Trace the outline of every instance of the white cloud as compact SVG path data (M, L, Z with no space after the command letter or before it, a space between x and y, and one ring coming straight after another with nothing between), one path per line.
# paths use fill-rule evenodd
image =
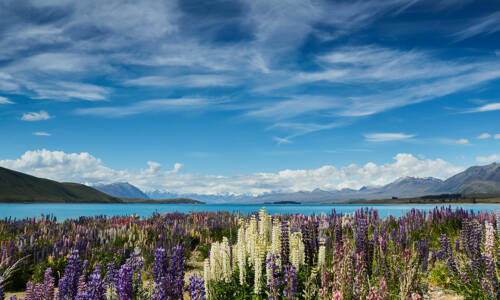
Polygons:
M38 96L34 97L40 99L67 100L74 99L78 99L90 101L95 101L106 100L107 96L110 92L111 89L91 84L72 82L58 81L60 82L53 82L51 86L44 84L31 84L30 88L36 92Z
M158 87L167 86L179 86L199 88L203 87L220 86L233 86L237 84L235 79L233 77L222 75L206 74L200 75L191 75L173 76L169 77L165 76L148 76L126 81L125 84L131 85L144 86L160 86Z
M276 121L293 118L299 116L324 110L328 110L340 106L340 102L338 99L327 97L316 97L313 96L309 97L297 98L295 99L263 104L259 108L250 110L245 115L245 116Z
M429 79L452 75L472 70L475 66L472 64L459 64L442 60L438 60L427 52L415 50L405 51L374 46L362 46L352 47L340 47L331 52L323 56L317 58L318 62L323 66L324 70L316 73L301 73L298 78L308 81L316 81L321 80L333 82L387 82Z
M360 117L374 114L400 107L432 100L483 84L496 79L500 78L500 64L496 58L452 60L445 60L437 57L435 53L418 50L401 50L370 45L371 46L354 46L337 48L329 53L318 57L317 62L320 67L319 71L294 74L288 74L289 78L273 81L262 82L256 90L263 92L271 90L282 91L303 84L342 84L346 85L343 91L344 96L327 97L322 101L339 104L325 107L311 107L309 112L318 112L349 117ZM307 98L301 99L306 104ZM273 106L277 107L282 104L278 103ZM348 87L362 87L350 89Z
M28 121L34 121L47 120L52 118L54 116L50 116L46 111L41 110L40 112L34 112L24 113L22 117L21 116L21 120Z
M487 139L491 138L491 134L487 133L483 133L475 138L480 139Z
M38 132L34 132L33 135L40 136L51 136L51 134L47 132L40 131Z
M469 142L469 140L467 139L461 138L463 139L459 139L455 141L455 144L462 144L460 145L468 144Z
M494 137L494 139L500 139L500 134L495 134Z
M275 140L278 145L285 144L290 144L293 142L289 139L291 138L281 137L274 137L273 139Z
M459 32L455 35L458 40L462 40L470 38L479 35L489 35L500 31L500 10L487 16L479 18L480 19L475 20L473 24L467 26L467 28Z
M407 140L413 138L415 135L400 133L372 133L370 134L366 134L364 135L367 141L372 142L383 142L394 141Z
M165 87L170 95L181 95L174 88L228 87L241 86L243 98L248 89L261 92L259 99L274 98L262 104L261 108L252 107L244 110L243 115L270 122L272 127L278 123L312 124L310 114L322 117L324 121L309 127L328 129L332 121L325 118L345 119L373 114L403 106L430 100L482 84L500 77L498 60L476 58L442 59L440 54L417 49L403 50L372 45L341 47L317 58L318 71L297 74L298 66L291 56L309 38L331 41L361 30L386 15L397 15L420 1L391 0L383 1L309 1L247 0L231 2L237 12L234 16L194 16L178 1L147 0L138 2L111 0L103 2L88 0L70 4L59 2L43 3L43 11L57 11L43 22L13 22L12 26L6 26L0 41L0 60L8 62L0 68L0 90L21 93L33 98L60 100L79 99L93 101L112 99L112 91L116 90L125 96L130 85L148 87ZM118 117L154 111L173 111L172 105L149 102L138 99L136 103L77 110L81 114ZM293 97L301 84L345 84L345 94L333 96L330 89L306 89L324 94L322 97ZM217 34L237 27L252 38L236 42L220 43L212 41ZM3 17L19 12L40 11L41 4L33 2L19 7L13 4L5 8ZM457 7L457 1L443 0L423 3L422 6ZM275 100L276 93L264 93L269 87L279 89L280 100ZM206 105L190 106L191 110L206 109ZM313 131L299 131L291 135L305 134ZM99 86L96 82L102 83L113 88ZM238 98L235 93L226 97Z
M177 99L163 99L149 100L137 102L127 106L113 106L79 109L75 111L77 114L84 115L90 115L106 117L122 117L132 115L162 111L169 111L173 112L184 111L188 111L194 109L199 109L204 108L213 103L208 100L200 98L179 98Z
M489 156L480 156L476 157L476 161L480 163L490 163L495 162L500 160L500 156L496 154L493 154Z
M9 99L5 97L0 96L0 104L12 104L13 102Z
M500 110L500 103L490 103L471 110L468 112L484 112Z
M24 153L20 158L12 160L0 160L1 166L38 176L61 181L69 181L94 184L127 181L146 191L158 189L159 190L185 194L195 193L200 194L247 194L258 195L271 192L292 192L319 188L327 190L333 190L347 187L352 188L359 188L365 185L384 185L402 176L411 176L424 177L431 176L443 179L462 171L463 167L455 166L439 158L435 159L421 159L410 154L400 153L393 157L394 161L378 165L370 161L362 166L354 164L339 168L331 165L325 165L317 169L301 170L286 169L273 173L262 173L242 174L233 176L207 175L181 172L182 164L176 163L172 170L163 170L160 163L148 161L147 168L138 171L122 170L115 170L108 167L99 159L85 152L79 153L67 153L60 151L37 150Z

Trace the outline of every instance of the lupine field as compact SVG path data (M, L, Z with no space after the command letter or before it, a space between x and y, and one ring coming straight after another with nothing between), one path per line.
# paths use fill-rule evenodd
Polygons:
M363 209L350 216L333 212L328 215L269 215L263 210L247 216L229 213L156 214L149 218L128 217L87 217L59 222L50 216L22 220L6 219L0 221L0 298L35 300L70 299L300 299L426 299L431 286L452 290L466 299L500 299L500 253L498 239L500 235L500 215L440 207L427 212L413 210L401 217L379 218L376 210Z

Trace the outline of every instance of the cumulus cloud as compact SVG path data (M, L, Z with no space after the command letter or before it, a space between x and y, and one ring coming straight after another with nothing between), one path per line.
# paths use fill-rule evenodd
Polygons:
M51 134L47 132L39 131L38 132L34 132L33 135L40 136L51 136Z
M0 160L1 166L38 176L61 181L69 181L94 184L127 181L146 191L157 190L173 192L183 194L210 194L214 195L241 194L259 195L264 193L277 192L291 192L317 189L332 190L344 188L359 188L366 185L384 185L402 176L411 176L424 177L431 176L443 179L453 175L463 170L461 166L456 166L440 158L434 159L423 159L410 154L401 153L394 156L393 161L378 165L370 161L362 166L354 164L342 167L326 165L316 169L286 169L274 173L264 172L231 176L195 174L182 172L182 164L176 163L171 170L163 170L159 162L147 161L147 168L136 171L124 170L116 170L108 167L99 159L86 152L78 153L67 153L60 151L36 150L25 152L20 158Z
M0 104L12 104L13 102L9 99L5 97L0 96Z
M500 160L500 156L497 154L493 154L489 156L480 156L476 157L476 161L480 163L490 163L495 162L499 160Z
M494 139L500 139L500 134L495 134L494 137Z
M481 135L477 136L477 139L487 139L491 138L491 134L487 133L482 133Z
M366 134L364 135L367 141L372 142L381 142L396 141L407 140L413 138L415 135L400 133L372 133L370 134Z
M464 144L469 144L469 140L464 138L460 139L459 139L455 141L455 144L466 145Z
M21 118L21 120L26 121L34 121L47 120L52 118L53 117L43 110L39 111L41 112L34 112L24 113Z

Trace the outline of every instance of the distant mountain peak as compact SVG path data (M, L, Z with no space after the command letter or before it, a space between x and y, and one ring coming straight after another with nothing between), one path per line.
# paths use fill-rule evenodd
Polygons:
M109 184L102 184L93 186L98 190L112 196L124 198L141 199L148 199L149 197L143 192L138 188L131 184L127 182L116 182Z

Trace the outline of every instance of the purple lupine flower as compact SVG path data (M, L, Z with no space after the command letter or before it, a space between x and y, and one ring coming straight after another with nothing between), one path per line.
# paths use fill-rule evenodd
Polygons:
M166 250L161 248L156 249L154 254L153 271L153 277L155 284L155 289L153 292L153 300L165 300L167 297L167 281L166 277L167 273L167 269Z
M34 289L33 284L30 280L26 285L25 300L34 300Z
M160 248L155 251L155 260L153 264L153 275L155 283L155 290L153 294L153 300L176 299L182 299L182 294L184 286L184 282L185 264L183 256L184 249L179 244L173 248L173 252L169 260L168 269L166 266L165 250Z
M96 268L93 273L89 276L88 289L88 299L91 300L104 300L105 298L105 287L104 283L101 278L101 276L99 272L99 268L96 267Z
M34 293L34 299L37 300L44 300L44 292L43 285L41 283L37 283L35 284Z
M445 234L441 234L440 243L441 241L440 259L441 259L446 262L449 269L454 276L459 276L458 270L455 263L453 256L452 251L450 240Z
M306 224L302 224L301 226L302 238L304 244L304 248L305 260L306 264L313 267L315 254L314 247L313 238L311 235L311 231L308 225Z
M296 271L296 267L292 264L287 266L284 269L284 282L285 286L283 292L283 294L287 300L291 300L296 299L297 295L297 284Z
M289 264L289 232L288 223L284 218L281 222L281 258L282 266L285 266Z
M335 227L335 243L341 245L343 244L342 237L342 223L340 222L339 221Z
M12 300L17 300L17 296L15 295L11 295L9 299Z
M118 271L116 268L115 264L113 262L109 262L107 266L106 271L105 281L107 285L115 286L117 282L118 278Z
M62 276L64 277L61 277L58 283L58 289L57 298L58 300L62 300L66 299L66 295L68 294L69 288L68 279L66 276Z
M172 284L171 291L171 295L170 295L172 299L182 299L182 294L184 286L185 263L183 255L184 251L183 247L179 245L174 247L172 256L170 258L167 278L171 280L168 281Z
M134 274L133 278L136 283L136 284L141 285L142 283L141 272L144 264L143 261L142 257L138 256L135 252L131 252L129 260L128 258L128 263L132 268Z
M79 254L78 250L72 250L70 255L68 261L63 277L59 280L59 287L58 298L61 299L67 299L65 298L73 299L76 297L78 289L78 284L80 275L81 267L79 259ZM61 284L63 288L61 290Z
M117 292L121 300L132 300L133 298L133 278L132 280L133 271L131 267L127 264L124 264L120 269L118 275L118 280L116 286Z
M85 280L85 275L81 275L79 278L77 291L76 300L87 300L88 297L87 292L87 286Z
M417 248L419 253L419 257L421 264L421 271L423 272L427 271L428 264L429 250L429 244L428 240L424 238L420 241L417 241Z
M167 268L166 252L164 248L159 248L155 250L153 268L153 276L155 283L159 283L163 277L164 278L166 276Z
M88 260L84 260L83 262L82 271L83 274L86 274L89 263Z
M160 281L155 283L155 288L152 295L152 300L166 300L168 291L167 290L167 281L165 277L164 277L159 280Z
M49 268L47 268L44 274L44 294L45 300L53 300L54 298L55 280L53 276L52 275L52 270L49 266Z
M204 284L204 279L200 277L199 277L195 274L189 278L189 284L186 288L186 291L188 291L191 300L205 300L206 298L206 294Z
M500 248L498 248L497 251L497 255L496 266L499 271L500 271ZM500 219L500 218L497 218L497 222ZM500 212L496 212L499 214L500 216ZM497 225L498 223L500 227L500 225L498 222Z
M279 259L279 255L271 253L268 259L265 260L267 267L271 272L270 273L271 277L267 278L267 286L269 298L271 300L276 300L280 299L281 291L281 286L282 284L279 277L279 267L276 263L276 260Z
M487 256L484 256L486 276L490 286L489 292L490 290L491 294L497 296L498 291L497 284L497 277L495 268L495 264L492 258L486 255ZM490 297L491 300L494 297Z

